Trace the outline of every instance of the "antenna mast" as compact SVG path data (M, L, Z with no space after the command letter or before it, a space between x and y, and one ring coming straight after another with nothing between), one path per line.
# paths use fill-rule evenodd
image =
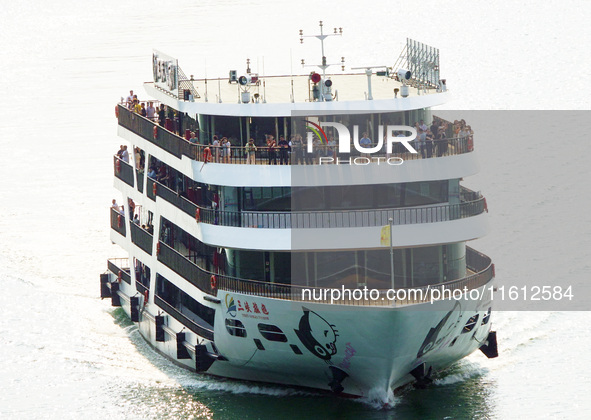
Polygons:
M304 37L313 37L319 39L321 43L321 49L322 59L321 64L316 64L311 66L319 67L322 71L322 81L326 80L326 70L329 66L334 65L341 65L341 70L344 71L344 64L345 58L341 56L341 63L336 63L328 64L327 59L325 53L324 45L324 41L327 37L332 36L342 36L342 27L336 28L335 26L333 34L324 34L323 29L323 22L319 20L320 31L320 35L304 35L303 30L299 29L300 41L303 45ZM324 83L321 84L322 94L322 100L324 100L325 88ZM303 67L305 67L305 61L303 58L301 61Z

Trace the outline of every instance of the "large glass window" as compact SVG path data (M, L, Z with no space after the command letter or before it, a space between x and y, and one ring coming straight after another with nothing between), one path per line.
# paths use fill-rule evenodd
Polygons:
M292 187L292 211L332 210L389 208L419 206L448 202L449 180L442 181L432 181L409 183L373 185L357 185L322 187Z
M442 246L433 246L431 247L412 248L412 280L413 286L424 286L430 284L434 284L442 282Z
M435 181L415 183L409 183L405 184L404 193L404 206L415 206L439 203L448 201L448 190L449 182L447 181Z
M365 284L369 288L383 289L390 288L392 281L390 249L312 252L255 251L212 247L204 244L166 219L162 218L161 240L205 270L229 275L244 279L305 286L338 287L344 286L351 289ZM399 249L394 249L393 255L394 265L394 283L396 287L424 286L466 277L466 248L465 243Z
M291 204L291 196L289 187L245 187L241 189L242 191L242 206L243 210L252 211L289 211Z
M331 288L336 287L354 288L366 284L368 288L381 289L392 288L391 256L388 248L378 250L339 251L294 253L291 260L292 276L291 284L303 286L314 286ZM460 244L429 246L416 248L394 249L393 253L394 277L394 287L416 287L439 283L458 279L466 276L465 260L465 244Z

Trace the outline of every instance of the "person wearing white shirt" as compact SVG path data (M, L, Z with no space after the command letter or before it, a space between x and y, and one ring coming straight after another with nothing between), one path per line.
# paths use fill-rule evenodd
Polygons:
M111 208L121 214L123 214L123 211L121 206L119 206L115 199L113 199Z
M130 108L132 106L134 98L133 90L130 90L130 94L129 95L126 99L126 103L128 108Z
M146 109L146 117L151 120L154 120L156 111L153 105L153 102L149 102L148 105L148 107Z
M425 125L424 120L420 120L419 128L424 132L426 133L428 128L426 124Z
M125 144L123 147L123 150L121 154L121 158L124 162L129 163L129 152L127 151L127 147Z

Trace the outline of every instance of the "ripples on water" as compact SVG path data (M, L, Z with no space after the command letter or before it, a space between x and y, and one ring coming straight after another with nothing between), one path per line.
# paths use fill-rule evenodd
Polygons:
M591 408L586 396L591 387L585 367L589 358L589 313L543 312L504 312L493 315L494 328L499 331L500 358L489 361L476 352L436 378L429 390L402 389L387 408L367 400L349 400L292 388L215 379L178 368L152 350L122 313L98 298L98 275L105 270L106 258L123 254L109 243L108 206L113 195L111 158L119 143L113 111L114 103L131 89L143 94L140 82L150 79L150 55L153 47L177 56L186 73L223 75L249 57L269 73L288 73L290 47L296 62L304 55L310 63L317 48L310 42L298 50L297 31L300 27L312 34L317 18L344 28L346 39L329 44L339 56L345 55L350 66L393 63L407 35L442 48L442 70L455 97L449 109L560 108L589 109L589 96L580 94L588 56L576 48L577 40L589 38L588 3L522 2L421 3L425 11L393 8L390 2L342 2L322 6L326 16L311 16L320 6L307 0L298 4L266 1L232 2L121 2L110 0L98 3L63 0L52 2L2 2L0 64L4 108L0 115L0 143L4 162L0 167L0 280L0 418L198 418L245 419L272 418L406 419L423 418L579 418ZM503 132L497 143L476 143L483 169L480 175L465 181L488 196L492 233L474 245L495 259L499 281L510 283L512 276L541 276L550 283L561 276L582 283L589 280L590 225L587 150L585 136L566 137L567 151L557 146L544 149L512 139ZM568 83L550 76L553 67L568 75ZM515 153L506 152L513 145L521 145ZM585 125L574 127L587 134Z

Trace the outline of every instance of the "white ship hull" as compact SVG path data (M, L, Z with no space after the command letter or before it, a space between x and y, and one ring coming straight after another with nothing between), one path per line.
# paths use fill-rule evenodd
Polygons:
M334 391L335 373L344 394L387 401L391 391L417 379L410 372L424 363L425 369L441 370L485 345L491 326L489 311L491 304L489 283L477 290L483 294L483 299L442 300L410 306L390 307L347 306L287 301L220 291L218 295L220 301L215 320L214 343L195 334L187 333L185 345L191 358L178 360L175 333L183 330L184 325L167 315L165 342L157 342L154 315L163 312L155 304L141 305L139 326L140 334L158 351L189 369L195 369L197 356L194 350L196 345L205 344L210 357L219 357L203 373L229 378L280 384ZM287 342L276 342L265 339L257 329L260 323L277 325L286 336ZM225 319L240 319L246 328L246 337L232 336L225 327ZM244 309L244 303L265 307L267 314L248 312ZM478 314L474 328L464 332L468 320ZM129 314L130 308L123 290L122 308ZM257 348L254 337L262 343L264 350ZM227 308L233 302L236 308ZM322 345L322 350L313 346Z

